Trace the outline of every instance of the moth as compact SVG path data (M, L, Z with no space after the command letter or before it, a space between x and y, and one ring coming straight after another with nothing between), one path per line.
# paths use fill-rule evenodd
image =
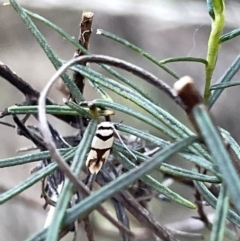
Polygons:
M127 150L133 155L136 160L136 157L127 147L123 142L120 136L115 128L115 124L106 121L101 123L97 126L97 130L95 136L94 136L91 144L91 148L86 161L86 165L92 174L96 173L97 174L107 160L109 155L111 151L114 140L114 134L115 132L118 136L118 137Z
M114 138L114 125L110 122L102 122L97 126L97 130L91 144L91 148L86 161L86 165L91 173L95 173L97 174L102 167L103 165L106 161L110 153L113 144Z

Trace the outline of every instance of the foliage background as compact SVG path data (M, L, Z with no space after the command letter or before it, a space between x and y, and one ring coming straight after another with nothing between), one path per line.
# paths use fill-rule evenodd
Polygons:
M156 1L144 0L136 2L127 0L103 1L79 1L61 1L62 3L38 1L38 6L33 6L32 1L17 1L21 4L53 22L75 37L78 35L78 26L83 9L94 12L93 32L90 44L90 49L92 53L108 55L121 58L139 65L155 74L168 83L172 85L174 79L142 57L126 48L101 36L95 35L96 29L100 28L115 33L140 47L161 60L169 57L184 56L205 57L211 22L207 10L205 1ZM41 90L55 71L51 64L31 34L26 28L21 19L11 7L4 7L0 5L0 61L8 65L24 79L33 85L36 89ZM46 212L41 207L44 201L40 199L40 186L36 185L0 207L0 220L5 220L0 227L1 237L7 240L23 240L42 228ZM212 110L219 125L229 131L236 140L240 141L238 127L240 120L238 104L240 100L239 87L226 89L215 105ZM190 211L176 205L152 200L150 207L162 224L169 224L173 227L173 223L194 215L196 211ZM16 135L16 131L0 126L0 158L14 156L18 148L31 144L26 140ZM213 78L214 82L220 77L240 52L239 37L223 44L219 56ZM12 187L28 176L31 169L35 164L0 169L0 189L4 190ZM61 58L66 59L72 58L75 48L43 24L35 21L38 27ZM204 64L186 62L170 64L168 65L181 76L189 75L194 78L198 88L202 91L203 83ZM149 86L143 86L165 109L189 126L186 116L168 97ZM0 110L22 101L22 96L10 85L0 78ZM227 1L226 10L226 32L238 27L240 23L239 9L240 5L234 1ZM153 131L139 122L117 114L114 120L119 121L124 119L124 123L146 130ZM193 201L192 191L175 183L172 189ZM74 133L74 130L57 121L56 125L62 134ZM98 96L88 85L85 89L85 95L89 101ZM50 96L61 103L63 97L57 90ZM240 73L238 73L233 80L240 80ZM191 227L195 221L191 219ZM67 2L68 6L60 5ZM162 133L153 133L160 136ZM128 105L125 100L120 100ZM99 234L104 233L99 229Z

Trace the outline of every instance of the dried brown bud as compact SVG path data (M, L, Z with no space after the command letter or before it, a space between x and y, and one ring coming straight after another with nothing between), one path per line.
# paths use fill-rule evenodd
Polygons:
M181 78L176 82L174 84L174 89L177 93L181 100L184 105L185 110L189 116L194 106L198 104L203 103L203 99L196 88L194 82L192 78L188 76L185 76Z

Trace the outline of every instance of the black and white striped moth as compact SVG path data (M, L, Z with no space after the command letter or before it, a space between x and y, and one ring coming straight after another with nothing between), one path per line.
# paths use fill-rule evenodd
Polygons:
M114 132L117 134L120 140L127 150L133 155L135 159L137 159L135 155L131 152L123 142L115 127L113 123L105 121L105 122L100 123L97 128L97 130L95 136L94 136L91 144L91 148L86 161L86 165L91 173L95 173L97 174L107 160L112 148L113 143L114 139Z
M103 122L98 125L97 130L95 136L94 136L91 144L91 148L86 161L86 165L91 173L95 173L97 174L102 167L103 165L106 161L110 153L113 144L114 138L114 125L110 122Z

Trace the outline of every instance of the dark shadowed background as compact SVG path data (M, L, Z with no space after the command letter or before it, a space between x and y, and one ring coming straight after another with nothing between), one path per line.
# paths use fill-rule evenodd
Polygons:
M100 1L96 0L79 1L75 0L63 1L27 1L18 1L28 9L41 15L58 25L74 37L78 37L81 14L83 10L94 12L93 31L90 43L90 51L95 54L104 54L120 58L136 64L150 71L171 85L176 81L172 77L140 55L123 46L104 37L95 34L98 28L107 30L137 45L160 60L171 57L188 56L205 58L211 22L207 9L205 1L171 1L143 0L139 1L129 0ZM18 15L11 6L2 7L4 1L0 0L0 61L6 64L20 76L34 87L40 91L54 73L54 69L35 39L27 29ZM0 207L0 232L1 240L19 241L25 239L35 232L41 229L44 223L45 212L42 208L43 201L40 197L40 185L36 185ZM224 91L212 110L218 124L229 131L236 140L240 141L239 127L240 117L240 110L237 105L240 101L239 86ZM149 205L155 216L162 224L167 224L172 227L179 227L178 222L196 215L196 211L190 211L175 204L153 200ZM15 156L19 148L32 144L23 137L17 136L15 130L0 125L0 158ZM240 40L237 38L223 44L218 57L218 62L213 77L215 83L240 53ZM75 48L60 36L42 23L34 21L60 58L67 60L72 58ZM156 99L160 106L167 110L190 127L189 123L183 112L164 94L140 80L127 74L126 75L137 83ZM35 164L17 167L0 169L0 188L1 192L10 188L28 177L31 169ZM200 63L185 63L167 64L180 76L189 75L193 77L198 88L202 93L204 80L204 65ZM0 77L0 109L19 103L23 100L23 96L4 80ZM240 4L229 0L226 7L226 22L225 33L240 26ZM109 234L110 240L118 240L118 234L108 224L101 220L101 224L98 216L94 213L92 219L99 236L98 240L107 240L104 234ZM117 113L114 119L150 132L160 136L161 134L138 121ZM192 190L175 183L172 189L193 201ZM62 135L76 132L62 123L52 118L57 128ZM99 96L88 84L84 91L87 101ZM62 103L62 95L58 90L51 91L51 97L57 102ZM114 100L134 108L133 104L110 93ZM200 227L195 224L196 220L189 219L190 224L185 222L186 226L181 228ZM233 78L240 81L240 72ZM5 120L12 122L11 118L6 118ZM100 69L94 65L93 68Z

